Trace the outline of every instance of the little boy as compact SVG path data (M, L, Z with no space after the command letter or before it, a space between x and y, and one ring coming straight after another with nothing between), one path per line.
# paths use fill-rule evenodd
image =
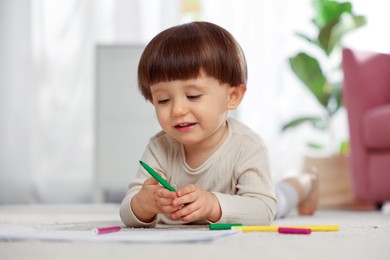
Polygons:
M138 73L139 88L144 97L154 106L162 131L151 138L141 159L162 175L178 189L175 193L164 188L145 171L140 168L136 179L130 183L128 192L122 202L120 212L121 217L126 226L137 227L154 227L157 223L174 224L190 223L205 224L210 222L227 223L242 223L246 225L268 225L274 218L277 206L275 193L271 178L266 147L260 137L246 126L238 121L228 117L228 111L236 109L242 100L246 91L247 71L245 56L240 46L229 32L214 24L206 22L194 22L170 28L158 34L146 47L139 62ZM285 182L283 186L290 184L291 188L283 189L279 194L285 195L284 208L289 210L307 198L311 190L300 194L295 188L303 189L294 182ZM285 192L295 194L296 200L290 201L290 196ZM313 186L311 180L308 185Z

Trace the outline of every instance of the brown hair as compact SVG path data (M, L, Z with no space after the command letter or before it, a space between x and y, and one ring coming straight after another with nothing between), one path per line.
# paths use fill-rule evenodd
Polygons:
M184 80L198 77L201 71L205 73L208 77L213 77L222 83L226 83L232 86L237 86L242 84L246 85L247 75L247 70L245 56L240 46L231 34L223 28L214 24L207 22L193 22L170 28L160 33L153 38L146 47L141 57L138 68L138 86L144 97L149 100L152 100L150 86L157 83L175 80Z

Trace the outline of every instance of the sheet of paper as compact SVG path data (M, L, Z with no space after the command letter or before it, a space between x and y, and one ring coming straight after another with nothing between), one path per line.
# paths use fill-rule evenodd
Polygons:
M0 241L34 240L63 241L81 241L104 242L122 242L145 243L176 243L203 242L212 241L241 233L240 231L236 230L210 231L211 230L172 229L122 229L121 231L102 235L96 235L89 231L50 230L46 231L38 231L27 227L16 225L0 225Z

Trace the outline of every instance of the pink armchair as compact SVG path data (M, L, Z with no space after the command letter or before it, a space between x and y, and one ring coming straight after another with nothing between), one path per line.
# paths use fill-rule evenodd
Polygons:
M350 165L353 188L355 196L358 199L374 202L379 204L390 199L390 55L381 53L363 52L345 48L343 54L344 87L343 88L344 102L347 110L349 126L350 140Z

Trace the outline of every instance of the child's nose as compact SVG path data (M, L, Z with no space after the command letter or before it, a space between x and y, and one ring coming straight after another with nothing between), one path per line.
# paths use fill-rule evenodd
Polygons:
M184 115L188 113L188 108L185 103L184 101L179 101L177 100L173 102L172 112L173 116L180 116Z

